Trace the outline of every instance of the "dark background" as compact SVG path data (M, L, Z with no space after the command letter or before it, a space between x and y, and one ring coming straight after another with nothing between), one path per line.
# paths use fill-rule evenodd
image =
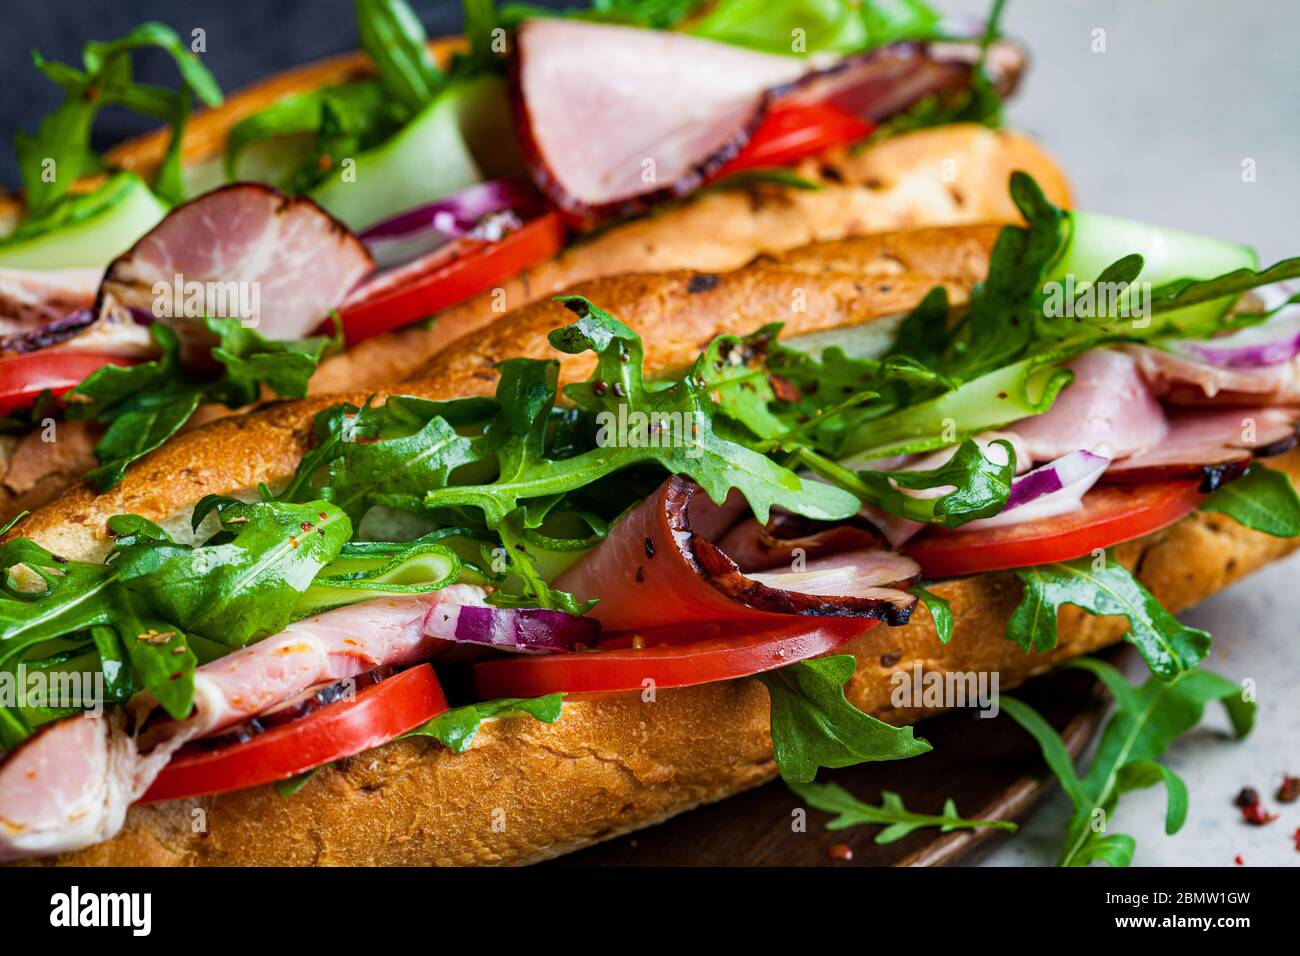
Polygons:
M12 188L19 184L12 137L16 129L30 130L62 100L62 91L31 66L30 51L37 48L45 57L79 66L84 42L118 38L143 21L153 19L170 24L187 43L195 27L206 30L207 52L202 57L227 95L269 73L357 47L352 0L3 0L5 30L0 32L0 184ZM460 33L462 18L460 0L410 0L431 36ZM116 108L102 112L94 130L97 147L103 148L158 124ZM164 54L150 50L137 56L137 79L174 86L178 83L175 67ZM532 0L547 6L581 5L575 0Z

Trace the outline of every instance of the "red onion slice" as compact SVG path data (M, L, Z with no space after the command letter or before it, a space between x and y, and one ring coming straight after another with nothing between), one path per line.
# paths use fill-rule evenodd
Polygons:
M391 268L428 253L451 239L466 237L480 230L486 240L495 241L522 222L516 213L534 204L535 196L528 187L518 181L499 179L478 183L443 199L400 213L365 230L359 236L381 268Z
M1080 508L1083 495L1095 484L1111 463L1111 459L1085 450L1078 450L1028 472L1014 480L1005 506L1001 512L993 517L972 521L963 526L963 530L975 530L1016 524L1052 517Z
M1173 348L1184 355L1218 367L1229 368L1257 368L1280 365L1290 361L1300 354L1300 307L1283 310L1268 321L1227 336L1204 340L1183 340L1172 343Z
M562 652L571 651L596 643L601 627L595 619L547 609L516 609L463 605L456 612L451 639L461 642L489 645L498 649L525 652L555 651ZM442 636L448 622L444 611L434 607L426 621L426 633Z

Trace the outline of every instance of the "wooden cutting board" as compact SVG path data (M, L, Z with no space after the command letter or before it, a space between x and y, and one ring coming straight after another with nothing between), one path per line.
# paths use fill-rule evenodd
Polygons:
M549 866L800 866L823 865L914 866L944 865L1007 836L1003 831L985 828L941 834L937 829L922 829L895 843L879 846L873 842L880 827L864 826L831 832L824 828L831 815L808 810L806 832L792 832L792 813L803 804L779 781L676 817L661 825L552 861ZM947 797L955 800L959 813L966 818L1023 820L1054 782L1034 741L1003 713L991 720L964 710L925 722L918 730L935 748L919 758L820 772L818 780L838 783L860 799L878 805L882 789L898 792L909 809L922 813L939 813ZM1015 691L1015 695L1035 707L1061 733L1071 754L1077 758L1101 724L1108 701L1095 679L1083 671L1063 670L1035 680ZM852 849L852 861L832 860L830 850L840 843Z

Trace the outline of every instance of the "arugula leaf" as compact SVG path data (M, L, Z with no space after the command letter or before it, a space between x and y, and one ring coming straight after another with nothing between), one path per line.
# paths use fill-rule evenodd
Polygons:
M551 588L537 569L534 556L529 549L530 544L524 509L517 509L504 517L496 529L511 569L520 579L523 585L523 595L513 595L499 588L487 597L487 603L499 607L536 607L561 610L574 615L585 614L598 604L598 597L579 602L571 593Z
M973 287L966 315L947 346L943 370L965 380L991 369L998 368L1020 357L1034 336L1037 320L1043 315L1041 277L1057 256L1063 242L1067 215L1048 200L1031 176L1018 170L1012 174L1010 184L1011 197L1027 223L1027 227L1009 226L1000 231L991 255L987 279Z
M1173 770L1156 762L1172 742L1199 722L1208 703L1217 699L1225 705L1237 737L1244 737L1253 726L1255 703L1243 699L1240 687L1219 675L1203 670L1188 670L1168 681L1150 678L1141 687L1132 687L1115 667L1095 659L1078 659L1066 665L1090 671L1105 684L1115 700L1116 710L1104 730L1093 761L1084 777L1079 776L1060 736L1035 710L1015 698L1001 697L999 706L1037 740L1046 760L1075 807L1058 866L1082 866L1099 859L1113 866L1128 866L1136 846L1131 836L1106 833L1121 794L1163 782L1167 793L1166 834L1176 833L1186 820L1188 801L1186 786Z
M840 830L859 825L880 825L884 827L873 840L878 846L893 843L924 827L938 827L943 834L959 829L993 828L1015 833L1017 826L1013 821L965 819L959 816L954 801L950 798L945 801L942 815L919 814L907 809L898 793L886 790L881 792L882 801L879 806L868 804L856 799L845 789L834 783L790 783L789 788L802 800L814 809L838 815L826 824L827 830Z
M299 600L321 570L336 558L353 531L351 523L338 506L319 500L308 504L223 502L216 505L223 534L219 543L193 547L166 541L142 540L118 548L112 565L126 589L145 598L160 615L189 631L228 646L241 647L260 637L280 631L289 623Z
M131 464L160 446L186 424L201 403L219 401L233 408L255 402L264 384L283 397L305 398L308 381L327 350L335 347L339 339L320 336L289 342L268 340L254 330L243 327L238 319L209 319L205 322L218 341L210 353L225 371L219 378L202 382L189 379L180 366L180 340L174 331L160 322L150 326L150 334L163 353L162 358L127 367L108 365L94 372L67 394L69 419L92 420L109 426L95 449L100 465L86 476L102 492L118 484Z
M1289 475L1283 472L1269 468L1257 461L1252 463L1246 475L1220 487L1201 504L1200 510L1227 515L1245 527L1277 537L1289 538L1300 535L1300 498Z
M182 201L180 144L194 95L211 107L221 104L222 96L213 77L170 27L153 21L140 25L120 40L88 43L83 53L84 72L65 64L48 61L33 51L33 61L37 68L66 92L65 102L43 120L36 134L19 133L15 140L29 217L39 221L67 195L70 188L79 178L102 169L102 162L91 147L91 129L100 110L108 105L124 107L172 124L172 138L154 183L156 193L172 202ZM150 47L161 49L174 60L183 81L179 91L138 83L133 78L132 53ZM46 160L53 162L54 176L47 176Z
M559 461L543 457L544 431L550 415L542 364L527 359L504 363L497 397L503 409L500 423L493 422L486 443L498 460L499 474L495 483L434 488L425 497L426 508L471 507L480 509L493 528L526 499L544 498L581 488L609 474L648 461L695 480L714 501L723 501L731 487L741 490L758 518L765 521L774 504L814 519L836 520L857 512L858 500L840 489L805 479L740 443L727 439L713 427L714 406L708 397L702 360L682 379L663 387L651 387L642 378L643 350L640 338L626 326L585 299L571 296L558 299L580 317L575 323L551 333L550 341L557 349L573 355L589 349L597 353L597 367L587 381L566 386L564 394L582 410L604 418L608 433L604 445ZM642 423L621 434L617 425L630 422L634 412Z
M869 761L903 759L927 752L932 748L926 740L914 737L912 727L894 727L856 709L845 699L843 686L853 675L857 663L851 654L799 662L756 676L767 688L771 699L771 727L776 763L784 781L796 783L811 783L820 767L838 768Z
M495 718L523 715L529 715L542 722L553 723L561 717L563 693L554 693L536 698L503 698L467 705L449 710L402 736L422 736L434 738L456 753L463 753L469 748L483 721Z
M361 45L375 63L381 85L388 94L404 105L411 114L417 112L434 97L444 82L444 75L435 64L427 46L427 35L418 17L404 0L354 0Z
M1095 567L1092 557L1035 566L1014 571L1024 585L1024 598L1007 623L1006 637L1023 650L1049 651L1057 646L1057 620L1061 605L1069 604L1095 615L1117 615L1127 617L1131 625L1125 638L1137 648L1155 676L1168 681L1195 667L1209 652L1210 634L1182 624L1110 554L1100 568Z
M992 443L1003 447L1006 457L1002 463L995 462L973 439L966 439L948 462L933 469L922 471L858 471L856 476L862 487L859 497L889 513L912 520L949 527L957 527L969 521L998 514L1005 506L1015 473L1015 452L1009 442L999 440ZM903 490L941 489L946 486L955 489L937 497L920 498L904 494Z
M937 636L941 643L948 644L952 638L954 622L950 604L947 600L920 586L916 586L907 591L924 604L931 616Z
M107 682L120 693L137 681L152 693L175 719L187 715L193 691L189 675L196 662L179 630L149 615L122 593L115 570L102 565L60 559L27 538L16 538L0 546L0 669L16 664L30 649L51 640L89 631L104 660L112 666L104 667ZM21 721L11 715L3 721L9 747L29 734ZM120 651L105 632L111 629L120 637Z
M275 781L273 786L278 796L287 798L295 795L302 790L319 771L322 767L316 767L287 779Z

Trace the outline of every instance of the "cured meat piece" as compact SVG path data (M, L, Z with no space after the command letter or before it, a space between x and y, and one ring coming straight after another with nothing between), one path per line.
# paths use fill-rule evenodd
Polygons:
M717 173L747 145L774 102L831 100L870 120L883 121L932 94L942 96L969 86L975 48L962 44L898 44L818 70L804 59L757 52L680 33L570 20L547 19L528 21L518 31L512 70L514 107L525 157L539 186L564 211L587 226L606 218L635 215L657 202L688 194ZM1022 60L1008 44L998 46L995 74L1009 78L1018 74Z
M27 270L0 268L0 330L7 333L17 331L19 326L48 323L60 319L77 310L91 308L103 273L98 269L71 269Z
M787 512L774 510L767 526L761 525L752 517L734 526L719 541L719 547L745 572L758 571L781 566L790 567L795 558L813 559L838 552L879 548L883 541L872 523L862 518L838 523L813 521Z
M866 617L900 625L908 620L915 598L903 591L919 573L919 566L903 556L877 550L847 552L798 572L746 576L731 558L692 529L687 509L697 487L676 475L616 524L607 538L554 581L555 588L573 593L579 599L599 598L599 604L588 614L609 631L635 630L673 624L748 617L769 613L833 617Z
M178 328L189 342L207 341L202 316L236 317L271 340L293 340L313 332L374 266L366 247L349 230L304 196L290 197L262 184L238 183L217 189L176 208L127 252L109 265L99 290L98 311L122 309L138 315L155 317Z
M1300 410L1287 408L1243 408L1216 410L1184 410L1171 413L1168 436L1157 445L1111 465L1101 480L1111 482L1143 482L1182 477L1202 477L1202 491L1212 491L1224 482L1243 473L1254 457L1280 453L1295 445L1297 426L1300 422Z
M1076 357L1067 365L1075 374L1075 380L1060 393L1052 407L1045 413L1013 423L1006 429L1019 435L1035 462L1051 461L1082 448L1114 459L1160 444L1169 429L1164 412L1139 372L1138 363L1129 355L1113 349L1094 349Z
M1250 406L1300 403L1300 358L1294 358L1279 364L1250 368L1225 368L1149 346L1129 345L1124 350L1136 360L1139 370L1155 394L1170 403L1188 405L1245 405Z

